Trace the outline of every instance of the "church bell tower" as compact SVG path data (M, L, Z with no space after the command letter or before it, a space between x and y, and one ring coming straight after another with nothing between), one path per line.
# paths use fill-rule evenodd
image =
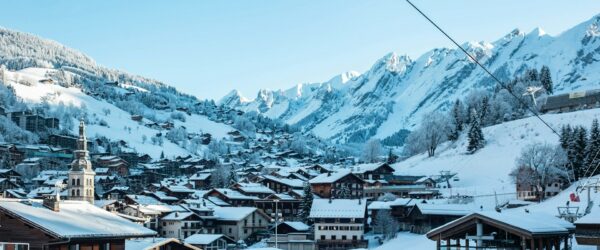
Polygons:
M93 204L94 202L94 190L95 172L93 171L87 147L87 141L85 133L85 125L83 119L81 119L79 127L79 137L77 143L77 150L74 151L74 159L71 164L71 168L69 171L69 176L67 185L68 193L69 200L80 200L87 201Z

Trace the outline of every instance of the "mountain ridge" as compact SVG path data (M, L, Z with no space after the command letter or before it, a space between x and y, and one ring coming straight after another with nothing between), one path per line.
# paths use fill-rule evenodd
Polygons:
M325 100L322 96L299 98L286 98L275 93L292 91L295 87L283 90L268 91L260 90L260 96L275 96L279 98L268 98L268 103L258 98L246 102L222 103L231 107L247 111L256 111L272 118L278 118L291 125L296 125L306 132L310 132L322 138L341 143L352 142L363 142L371 138L383 139L403 129L412 129L423 114L435 110L447 110L451 102L466 95L473 89L493 89L497 84L479 68L460 50L447 48L435 48L421 55L415 59L392 52L377 60L370 69L351 79L341 88L330 88ZM600 14L555 36L548 35L540 28L535 28L527 34L516 28L494 42L465 42L462 46L503 81L509 80L522 73L529 68L539 68L544 65L550 66L555 84L555 89L558 93L599 87L600 75L596 73L600 68L600 45L599 38Z

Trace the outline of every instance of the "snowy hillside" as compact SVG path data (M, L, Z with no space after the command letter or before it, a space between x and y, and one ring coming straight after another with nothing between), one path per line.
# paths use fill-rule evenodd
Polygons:
M161 131L147 127L131 119L131 114L105 101L94 98L84 93L78 88L72 87L68 88L55 84L49 84L41 83L40 80L47 79L46 74L57 71L52 69L38 68L28 68L15 72L5 71L3 81L14 89L17 95L29 104L35 104L48 103L53 110L60 106L72 106L84 109L90 120L87 127L89 137L94 138L102 136L115 140L124 140L128 146L140 153L145 153L157 159L162 151L168 157L190 154L185 149L167 140L162 146L152 144L148 141L143 141L143 136L150 138ZM177 120L175 126L183 125L191 132L199 132L210 133L216 138L226 137L228 132L234 130L231 126L211 121L204 116L194 114L186 116L186 122ZM72 126L72 131L75 135L77 127ZM75 123L79 117L71 117ZM105 121L107 125L102 125L101 121Z
M467 139L465 135L454 143L450 142L443 144L436 156L429 158L426 153L418 155L393 165L397 174L408 175L438 175L442 171L450 171L458 174L459 181L451 181L452 189L443 189L444 194L482 196L481 204L493 205L494 196L495 192L500 198L499 202L511 200L516 198L516 186L508 175L515 167L515 160L519 155L523 147L536 142L546 142L553 145L558 145L558 136L554 134L535 117L508 122L484 128L483 132L486 140L486 146L473 154L466 154ZM600 109L593 109L569 113L557 114L548 114L541 117L557 130L564 124L589 126L595 118L600 118Z
M221 100L222 104L248 111L258 111L270 117L280 118L290 124L299 125L303 130L312 132L318 136L341 142L361 142L373 137L383 139L403 129L412 130L422 115L433 110L446 110L455 99L464 97L473 89L493 89L496 85L482 70L478 68L458 49L441 48L432 50L415 59L391 53L378 60L371 69L362 74L348 73L338 76L327 82L312 84L301 84L287 90L272 91L261 90L255 99L251 101L234 91ZM600 14L556 36L545 34L543 30L538 28L528 33L516 29L494 42L466 42L463 46L501 79L509 80L530 68L540 69L544 64L550 68L555 85L555 93L562 93L574 90L594 89L600 87Z

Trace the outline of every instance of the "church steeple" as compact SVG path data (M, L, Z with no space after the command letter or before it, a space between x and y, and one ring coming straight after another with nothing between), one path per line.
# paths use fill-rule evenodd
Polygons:
M77 143L77 150L74 151L74 159L71 164L71 168L69 172L68 189L69 195L69 199L74 200L86 200L93 204L94 198L94 190L95 172L93 171L87 147L87 139L85 133L85 124L82 118L79 127L79 135Z

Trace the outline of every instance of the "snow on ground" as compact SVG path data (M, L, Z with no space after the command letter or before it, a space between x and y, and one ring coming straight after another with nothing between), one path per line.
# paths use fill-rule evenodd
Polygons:
M380 245L374 235L366 235L365 238L369 240L369 249L382 250L388 250L411 249L417 250L428 249L435 249L436 246L434 241L428 239L425 235L415 234L407 232L399 232L396 237Z
M458 181L451 181L452 189L442 189L441 192L446 195L452 194L473 195L483 203L494 203L497 195L499 204L516 198L515 184L508 175L515 166L515 161L524 146L536 142L546 142L554 145L558 144L558 136L554 134L535 117L508 122L482 129L486 140L486 146L474 154L470 155L466 153L467 138L464 136L454 143L446 143L440 146L435 157L428 158L425 154L418 155L393 165L398 175L439 175L441 171L451 171L457 173ZM555 130L559 131L561 126L565 124L590 126L593 119L600 117L600 108L561 114L547 114L542 116Z
M53 84L47 84L39 83L39 80L44 79L46 72L54 70L50 69L34 68L28 68L15 72L6 72L6 79L8 84L14 87L16 94L26 102L35 104L47 100L50 105L56 107L61 103L65 105L72 105L76 107L80 107L85 106L88 113L93 120L94 115L100 120L105 120L109 126L102 126L98 124L89 124L86 127L89 138L94 138L100 136L104 136L113 140L123 140L127 142L128 146L135 149L140 153L145 153L156 159L160 157L162 151L166 157L172 157L180 155L188 155L189 152L175 144L165 140L163 146L153 145L150 142L150 138L161 131L146 127L132 120L130 114L109 103L102 101L96 99L83 93L79 88L72 87L68 88ZM212 126L208 122L204 122L199 118L191 118L189 126L201 126L205 125L216 131L220 134L224 129L218 126ZM73 134L77 134L77 125L72 128ZM144 144L142 136L146 135L147 139ZM105 110L110 110L109 114L105 116ZM73 117L74 121L80 117ZM73 123L78 125L78 120ZM125 128L131 128L131 131Z

